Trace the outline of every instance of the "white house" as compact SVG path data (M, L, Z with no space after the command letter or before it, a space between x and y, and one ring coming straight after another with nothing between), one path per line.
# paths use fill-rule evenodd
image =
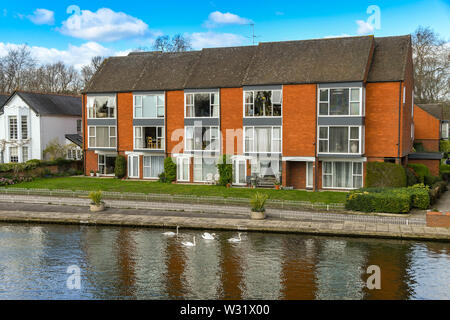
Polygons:
M43 153L49 143L56 139L62 145L66 145L66 134L81 134L82 128L82 123L81 119L82 111L82 99L78 96L51 94L32 93L28 92L16 91L0 106L0 151L1 153L0 162L4 163L17 162L25 162L31 159L44 160Z

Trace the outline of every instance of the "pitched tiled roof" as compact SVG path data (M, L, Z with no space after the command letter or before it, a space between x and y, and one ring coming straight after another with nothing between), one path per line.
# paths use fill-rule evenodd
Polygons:
M11 95L5 103L5 104L16 94L22 98L35 112L41 115L53 115L76 116L82 116L82 100L81 96L64 95L56 94L34 93L28 92L17 91ZM3 108L3 104L0 109L1 111Z
M0 109L8 99L9 97L9 95L1 94L0 95Z
M83 146L83 139L81 135L77 134L66 134L65 137L67 139L78 146L81 147Z
M143 91L208 88L237 87L248 85L281 84L367 81L394 81L403 80L410 46L410 36L379 38L371 36L262 43L257 46L205 49L198 51L175 53L147 52L133 53L125 57L113 57L106 60L85 90L86 93ZM371 63L372 51L374 57Z
M443 111L443 106L439 104L417 104L417 106L431 115L436 118L440 120L444 120Z
M404 80L406 63L411 45L411 37L408 35L406 36L385 37L379 38L375 38L375 45L372 63L368 77L368 82L393 81Z

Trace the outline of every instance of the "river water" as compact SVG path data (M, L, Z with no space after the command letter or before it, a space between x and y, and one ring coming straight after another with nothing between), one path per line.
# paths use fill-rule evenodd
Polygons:
M169 238L161 234L168 230L100 227L47 225L0 224L0 299L291 299L450 299L450 244L445 243L322 237L289 234L243 233L241 243L231 244L226 239L236 236L236 232L217 232L219 239L215 241L205 241L201 239L201 231L181 230L179 237ZM379 266L381 273L381 290L369 290L366 285L368 277L367 270L371 265ZM78 272L66 273L71 265L80 271L80 289L72 288ZM183 247L181 241L191 241L194 235L197 239L195 248Z

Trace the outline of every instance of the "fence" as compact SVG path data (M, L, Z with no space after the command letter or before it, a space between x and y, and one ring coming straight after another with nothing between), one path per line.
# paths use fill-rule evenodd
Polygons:
M249 198L230 198L207 196L175 195L165 194L124 193L114 192L106 192L102 192L104 199L120 200L131 201L129 200L152 202L165 202L176 203L199 204L209 204L231 206L250 206ZM340 211L345 210L345 205L341 203L335 203L329 204L316 202L316 203L305 201L273 200L269 199L266 203L267 208L290 210L308 209L313 210ZM82 198L87 198L90 191L74 191L70 190L46 189L5 188L0 188L0 194L32 195L41 196L59 197Z

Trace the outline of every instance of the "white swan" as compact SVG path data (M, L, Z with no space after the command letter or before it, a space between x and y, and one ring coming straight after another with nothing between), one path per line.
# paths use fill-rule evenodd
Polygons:
M235 237L233 238L228 239L228 242L237 243L242 241L241 234L242 233L238 233L238 238Z
M183 245L187 247L192 247L196 246L195 235L193 238L193 242L186 242L188 241L182 242L182 246Z
M179 231L179 226L177 226L176 229L176 233L172 232L166 232L162 234L165 236L171 236L169 237L177 236L177 238L179 233L178 229Z
M216 234L214 233L211 234L206 232L202 235L202 238L205 240L215 240L216 238Z

